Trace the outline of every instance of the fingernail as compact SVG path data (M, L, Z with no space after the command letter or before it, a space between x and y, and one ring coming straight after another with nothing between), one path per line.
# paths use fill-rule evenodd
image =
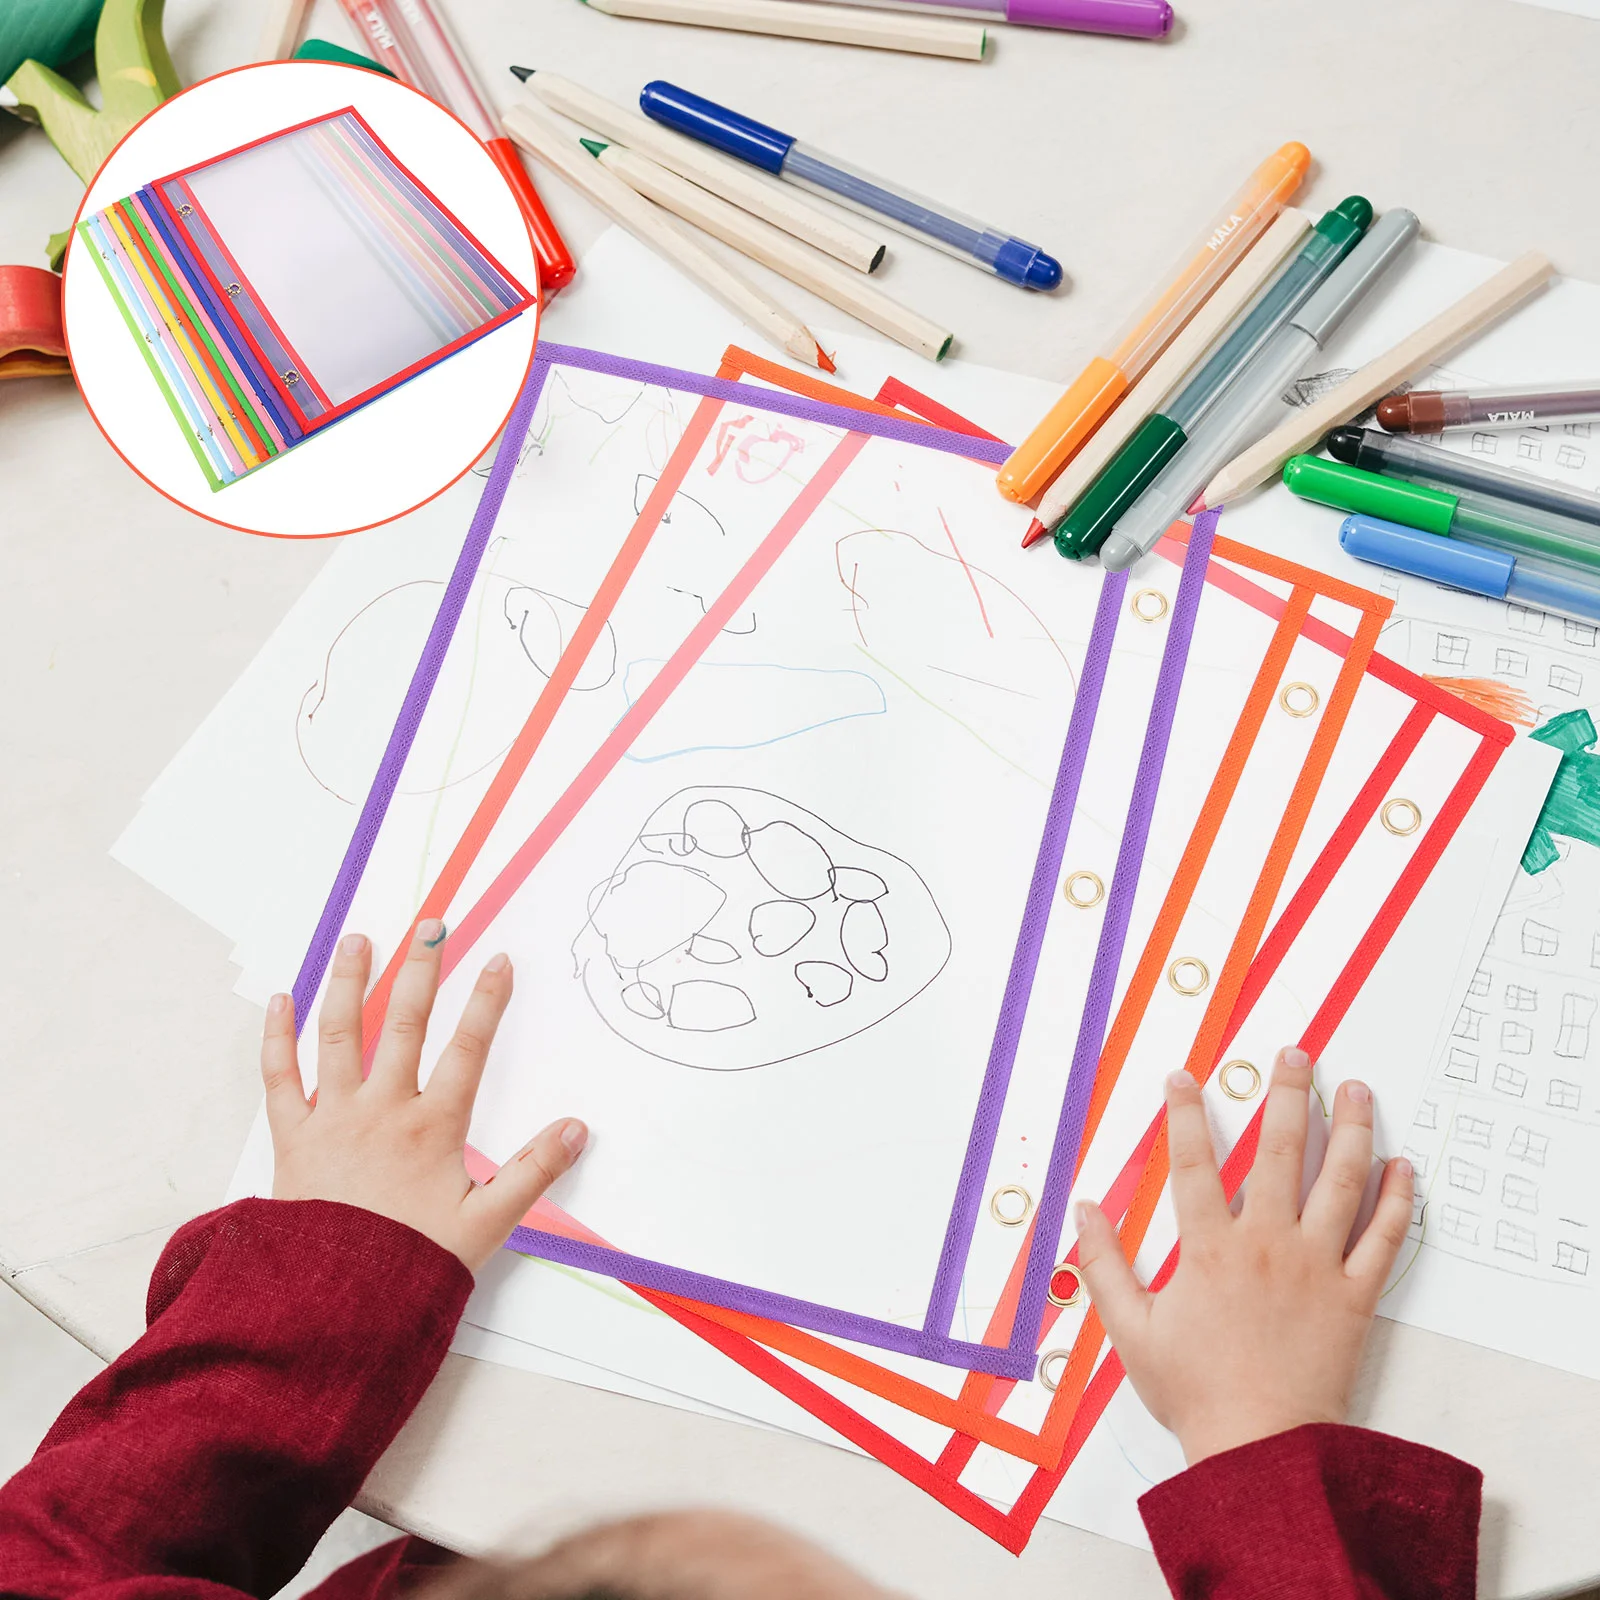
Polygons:
M1165 1086L1169 1089L1181 1089L1193 1084L1193 1079L1187 1070L1179 1069L1168 1074Z
M576 1158L585 1147L589 1136L589 1130L583 1122L577 1119L567 1119L560 1130L559 1139L569 1156Z
M341 954L354 957L360 956L365 950L367 946L367 940L365 935L358 933L346 934L340 941L339 948Z
M1392 1169L1397 1178L1407 1179L1413 1176L1412 1163L1405 1157L1394 1158Z
M1280 1060L1284 1066L1297 1070L1307 1070L1311 1065L1310 1057L1305 1051L1297 1047L1290 1046L1284 1048L1280 1053Z
M1090 1216L1090 1208L1087 1202L1077 1202L1074 1207L1074 1219L1077 1230L1081 1233L1088 1224Z
M267 1016L277 1016L285 1011L289 1003L289 996L285 993L275 993L269 1000L267 1007Z
M507 969L510 964L508 954L501 952L491 957L483 969L487 973L497 974Z
M436 918L429 918L419 922L416 931L416 937L427 948L436 948L445 939L446 931L444 922Z
M1345 1085L1346 1094L1351 1101L1357 1104L1366 1104L1372 1101L1372 1094L1370 1088L1360 1081L1351 1081Z

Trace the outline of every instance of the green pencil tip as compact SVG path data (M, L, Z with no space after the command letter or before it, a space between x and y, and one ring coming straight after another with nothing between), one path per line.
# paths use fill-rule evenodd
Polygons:
M579 143L592 155L597 158L608 148L607 143L580 137Z
M525 83L534 73L534 69L513 65L509 69L512 74L520 81Z

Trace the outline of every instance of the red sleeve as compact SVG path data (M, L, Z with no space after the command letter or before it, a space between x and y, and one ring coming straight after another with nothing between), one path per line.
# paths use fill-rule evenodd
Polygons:
M1138 1504L1165 1578L1178 1600L1256 1600L1273 1595L1315 1600L1474 1600L1482 1473L1446 1454L1368 1430L1338 1425L1307 1425L1209 1458L1145 1494Z
M404 1225L343 1204L249 1199L195 1220L175 1233L151 1277L146 1335L72 1399L29 1464L0 1490L0 1593L43 1600L113 1589L103 1600L226 1599L227 1590L269 1597L300 1568L326 1527L347 1506L430 1382L442 1360L473 1283L458 1258Z

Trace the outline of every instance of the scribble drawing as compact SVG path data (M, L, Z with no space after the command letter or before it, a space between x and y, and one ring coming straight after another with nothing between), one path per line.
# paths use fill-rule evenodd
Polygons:
M1486 1149L1491 1147L1494 1124L1492 1120L1466 1113L1461 1113L1456 1116L1455 1137L1461 1144Z
M1589 1025L1593 1022L1597 1002L1585 994L1564 994L1561 998L1561 1025L1556 1034L1556 1054L1570 1061L1580 1061L1589 1054Z
M1585 463L1586 453L1582 448L1571 444L1561 444L1557 449L1554 459L1558 466L1571 470L1580 470Z
M1580 1084L1568 1080L1552 1079L1548 1085L1547 1096L1547 1105L1558 1110L1576 1112L1581 1108L1582 1090Z
M1470 642L1467 636L1440 632L1436 637L1433 660L1438 664L1459 666L1467 664L1469 655Z
M1600 969L1600 931L1593 935L1591 947L1591 968Z
M1285 403L1297 407L1305 407L1313 404L1352 375L1355 369L1337 368L1323 372L1308 374L1296 380L1282 396Z
M1451 1156L1448 1161L1447 1180L1450 1187L1471 1195L1483 1194L1487 1178L1487 1171L1483 1166L1460 1157Z
M1525 1055L1532 1053L1534 1042L1534 1031L1525 1024L1510 1020L1502 1022L1500 1037L1500 1049L1507 1053Z
M1444 1236L1457 1242L1473 1246L1479 1243L1479 1227L1481 1219L1478 1214L1453 1205L1443 1205L1440 1212L1440 1227Z
M665 586L665 592L678 597L695 615L703 616L707 610L706 596L720 593L728 579L729 540L723 523L705 504L679 489L659 520L672 552L675 583ZM738 612L721 631L728 635L744 636L755 632L759 623L753 608ZM657 475L637 474L634 487L634 512L640 515L659 481Z
M1587 438L1591 436L1591 423L1587 421L1579 421L1577 422L1570 422L1563 425L1563 432L1570 436Z
M1427 1214L1427 1200L1421 1191L1414 1191L1410 1230L1420 1235L1425 1231Z
M501 759L585 610L584 605L544 591L490 566L469 603L472 647L451 652L431 698L430 711L409 758L399 793L411 795L436 793L471 779ZM317 676L303 693L296 710L295 737L299 758L309 775L328 793L352 805L360 803L380 759L389 733L372 707L397 703L437 609L444 581L427 579L397 585L376 595L343 624L327 646ZM573 684L581 693L605 688L616 674L616 639L608 624ZM490 560L505 552L506 541L498 541Z
M1506 609L1507 615L1507 625L1511 630L1530 635L1540 635L1544 632L1547 616L1545 612L1508 602Z
M914 1000L936 979L950 958L950 932L928 887L912 866L889 852L861 843L786 798L748 787L695 787L675 792L652 812L609 876L590 892L587 918L572 944L576 973L601 1020L619 1037L656 1058L707 1071L742 1071L814 1053L874 1027Z
M1542 441L1524 434L1518 441L1517 448L1517 455L1520 460L1527 460L1536 461L1541 459L1542 453Z
M640 433L650 460L665 461L681 435L682 425L678 412L678 399L672 391L645 384L621 385L614 378L555 367L548 374L543 393L518 458L519 473L532 458L543 456L558 431L577 451L588 449L591 462L630 425ZM476 475L487 479L491 466L487 462L473 469ZM582 441L567 438L579 427L586 436Z
M1519 1098L1525 1094L1529 1077L1526 1071L1504 1062L1497 1064L1493 1079L1493 1087L1498 1091Z
M1555 1249L1554 1264L1558 1269L1582 1276L1588 1274L1590 1255L1589 1250L1570 1241L1557 1241Z
M1504 996L1504 1004L1507 1009L1517 1011L1532 1012L1537 1010L1538 1002L1538 990L1516 983L1507 983Z
M1430 1164L1430 1159L1427 1152L1419 1151L1408 1146L1403 1148L1402 1152L1411 1162L1414 1169L1414 1173L1419 1185L1426 1181Z
M747 750L771 745L843 722L886 714L888 701L878 681L862 671L702 661L691 671L626 754L629 761L646 764L704 751ZM623 672L623 691L631 707L664 663L660 658L630 662Z
M1530 1178L1512 1173L1505 1175L1502 1184L1501 1201L1508 1209L1531 1215L1538 1215L1538 1186Z
M1560 937L1559 930L1530 918L1523 921L1521 932L1521 947L1524 954L1532 956L1553 957L1559 954Z
M1563 619L1563 627L1566 643L1580 648L1595 649L1600 630L1595 624L1582 622L1572 619Z
M1487 1014L1464 1005L1460 1010L1451 1037L1472 1041L1477 1041L1480 1037L1481 1024Z
M1501 1218L1495 1225L1494 1247L1496 1251L1517 1256L1530 1261L1537 1261L1538 1257L1536 1236L1532 1230Z
M764 484L785 470L792 457L804 451L806 441L789 431L779 419L758 420L753 414L746 413L720 422L707 474L714 475L728 460L733 462L735 474L743 483Z
M1582 691L1583 678L1581 673L1558 663L1551 665L1548 675L1548 684L1550 688L1575 696Z
M1470 983L1468 992L1472 997L1479 998L1486 997L1490 992L1492 981L1492 974L1488 969L1479 967L1476 971Z
M1508 1157L1541 1168L1546 1164L1550 1142L1549 1136L1525 1125L1519 1125L1514 1130L1508 1142L1506 1153Z
M1471 437L1471 453L1492 455L1497 453L1499 440L1495 434L1483 432L1475 432Z
M1526 676L1529 668L1529 657L1525 652L1507 647L1497 647L1495 655L1495 674L1500 675L1521 678Z
M1427 1130L1436 1130L1438 1125L1438 1103L1430 1100L1423 1100L1418 1108L1414 1120L1414 1125L1419 1128Z
M1475 1083L1478 1077L1479 1059L1478 1054L1455 1047L1451 1047L1443 1070L1446 1076L1463 1083Z

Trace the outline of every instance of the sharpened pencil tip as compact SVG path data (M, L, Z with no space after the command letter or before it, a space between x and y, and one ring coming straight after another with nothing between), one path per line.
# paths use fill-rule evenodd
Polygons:
M512 65L509 69L512 74L520 81L525 83L533 74L535 69Z
M607 143L586 138L580 138L579 143L593 156L597 158L608 148Z
M837 370L836 363L818 344L818 364L821 369L830 374L835 374Z
M1032 520L1024 535L1022 542L1022 548L1028 548L1045 536L1048 530L1038 518Z

